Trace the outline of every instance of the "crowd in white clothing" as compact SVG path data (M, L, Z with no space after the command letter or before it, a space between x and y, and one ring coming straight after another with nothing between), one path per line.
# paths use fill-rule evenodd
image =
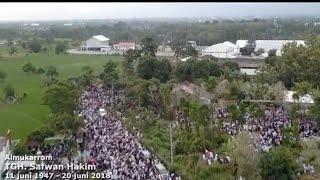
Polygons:
M222 124L221 129L225 131L231 135L235 135L241 131L258 132L260 141L260 146L263 151L268 151L272 146L276 146L282 143L284 138L281 133L281 129L286 129L292 126L291 122L291 118L289 116L285 111L283 107L279 106L275 107L271 107L265 108L264 116L255 118L247 114L244 118L244 123L240 124L237 120L229 122L225 120ZM299 132L300 138L306 138L312 136L319 136L319 132L315 121L307 118L301 115L298 116L299 126ZM227 117L226 111L220 110L216 112L217 117Z
M121 93L115 90L112 94L111 89L106 89L99 85L93 85L87 89L87 90L81 97L81 110L80 114L85 120L85 131L84 150L86 155L85 160L89 163L94 163L99 171L108 173L112 173L113 177L125 180L128 179L143 180L147 179L150 180L175 179L166 174L160 174L156 166L158 159L151 155L150 156L146 156L141 152L146 151L138 141L135 136L128 132L123 126L120 120L108 112L103 116L99 113L99 109L104 108L113 104L117 104L121 102Z

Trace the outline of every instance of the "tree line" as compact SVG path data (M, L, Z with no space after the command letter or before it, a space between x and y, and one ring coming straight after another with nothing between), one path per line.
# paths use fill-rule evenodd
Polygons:
M255 20L249 21L237 20L233 21L223 20L214 23L190 22L169 23L167 22L150 22L146 21L137 23L128 23L120 21L113 24L92 24L84 26L65 27L63 26L49 26L45 29L39 30L13 26L11 27L5 27L1 29L0 36L1 39L14 39L29 40L38 37L43 39L66 38L76 40L80 42L89 38L93 35L102 34L111 38L111 43L116 43L124 40L137 42L146 35L153 36L158 43L167 43L168 40L173 45L184 45L189 40L194 40L200 45L207 46L225 41L232 41L234 42L239 39L304 39L311 35L315 35L320 33L320 29L315 26L305 26L306 20L297 21L294 19L278 19L275 25L273 19L267 19L265 20Z

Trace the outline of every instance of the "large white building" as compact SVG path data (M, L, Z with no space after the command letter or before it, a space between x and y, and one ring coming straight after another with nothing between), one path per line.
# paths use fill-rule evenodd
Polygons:
M81 47L80 45L80 50L83 51L101 51L103 52L111 50L111 46L109 44L110 39L102 35L98 35L94 36L82 43Z
M209 55L209 56L213 56L217 58L232 58L237 56L240 54L240 50L239 46L228 41L225 41L225 42L213 45L206 48L202 50L202 56Z
M276 54L277 56L281 56L281 51L284 45L291 43L296 43L299 47L299 45L306 46L305 41L301 40L255 40L255 47L254 51L257 52L262 50L264 52L259 56L266 57L267 57L270 50L276 50ZM244 47L248 44L248 40L238 40L237 39L236 44L239 48L243 48Z
M276 54L277 56L281 56L281 51L284 45L291 43L297 43L298 46L301 45L305 46L305 41L301 40L256 40L255 43L256 44L254 52L258 52L259 50L263 50L263 53L259 56L267 57L270 50L276 50ZM247 45L248 41L249 40L237 40L236 45L237 45L241 48L245 47Z
M243 48L244 47L248 44L248 40L238 40L237 39L236 44L239 48Z
M274 49L276 50L276 54L277 56L281 56L281 51L284 45L291 43L297 43L298 47L300 45L305 46L305 41L301 40L255 40L256 44L255 51L259 51L257 50L262 49L264 50L264 54L263 52L262 56L267 57L270 50Z

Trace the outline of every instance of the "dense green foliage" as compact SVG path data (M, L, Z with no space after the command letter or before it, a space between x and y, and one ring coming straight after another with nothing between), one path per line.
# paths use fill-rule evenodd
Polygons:
M268 153L264 154L261 158L261 165L260 163L261 169L261 174L263 178L263 179L270 180L282 179L291 180L295 179L295 174L297 171L297 163L290 149L283 147L277 147L273 149L272 149L270 153Z
M67 114L69 113L63 112L64 113L59 112L59 113L54 114L49 117L49 127L55 130L56 132L54 133L58 134L59 133L63 134L67 134L71 135L75 133L78 129L79 126L82 125L82 121L77 117L73 115Z
M36 71L36 67L31 63L30 62L26 63L24 66L23 64L22 70L25 72L35 72Z
M35 141L40 143L44 141L45 138L49 137L54 135L54 130L56 129L42 128L41 129L34 131L29 135L27 139L29 140L27 141Z
M5 98L14 97L15 97L15 91L13 87L9 84L7 84L3 89L3 93Z
M171 75L172 69L170 62L167 60L166 59L160 60L151 56L143 56L145 57L141 57L138 61L137 70L137 74L138 72L139 76L147 80L148 80L154 77L155 78L159 79L161 82L165 82L169 80Z
M193 47L189 45L174 45L173 43L172 48L174 52L174 57L178 59L180 58L191 57L189 56L194 57L198 57L198 51Z
M61 113L65 112L69 114L73 114L74 110L76 110L78 103L78 99L77 99L79 92L79 90L73 86L67 83L59 83L54 85L47 90L46 90L44 98L44 103L48 105L54 114L55 113Z
M22 143L20 143L16 146L15 146L12 153L15 155L23 155L28 154L28 151L27 146L26 146Z
M206 87L208 91L214 91L212 90L216 87L217 83L216 80L214 76L209 76L207 80L206 81Z
M92 83L94 79L94 73L93 75L94 71L93 68L90 66L85 66L81 68L81 76L79 78L77 83L78 83L83 87L89 86Z
M67 48L65 44L64 43L60 43L56 45L55 48L55 53L57 54L66 53Z
M37 73L40 74L44 74L45 72L45 71L41 66L39 69L38 67Z
M9 52L10 56L12 56L16 54L18 50L16 46L12 46L9 48Z
M304 81L308 81L312 86L313 88L320 87L319 81L320 75L320 65L319 52L318 50L320 46L320 39L315 37L310 43L310 45L306 47L302 46L298 46L295 44L290 44L284 47L282 55L277 57L271 56L266 59L266 64L268 64L267 68L263 69L261 76L264 76L264 80L265 79L275 78L276 79L268 82L272 84L278 80L282 81L287 89L291 89L295 83L299 83Z
M110 86L114 86L117 81L119 78L119 73L117 69L117 64L115 62L109 61L102 67L104 68L102 73L100 74L100 78L104 83L106 85Z
M154 57L158 47L156 41L153 39L155 38L149 37L148 36L146 37L141 40L141 44L142 52L144 55L149 55Z
M211 76L215 77L219 77L223 74L227 74L225 75L231 76L234 71L236 75L237 75L239 71L238 65L237 63L229 62L219 62L215 60L203 60L199 61L196 59L193 58L189 59L185 62L179 62L176 69L175 74L176 77L181 81L185 80L189 80L191 81L200 78L204 79L208 79L210 75Z
M41 43L37 40L33 39L35 40L33 40L29 43L29 47L32 52L36 53L40 52L40 51L42 47Z
M51 77L55 77L58 76L59 72L58 74L56 67L52 65L50 65L46 67L45 70L45 76Z

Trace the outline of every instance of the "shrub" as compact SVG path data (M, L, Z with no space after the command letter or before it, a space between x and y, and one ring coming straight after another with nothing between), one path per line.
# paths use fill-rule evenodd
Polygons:
M66 49L66 48L65 44L61 43L60 43L56 45L55 48L55 53L58 54L65 53Z
M40 52L41 48L42 48L40 42L36 40L34 40L29 43L29 47L32 52L36 53Z
M0 70L0 81L2 81L6 78L7 74L5 72Z
M37 71L38 74L42 74L46 72L45 71L44 69L40 67Z
M261 158L260 162L261 172L261 176L265 179L286 179L291 180L295 179L295 175L298 168L298 166L294 156L290 150L291 149L281 146L272 149L271 152L264 154Z
M28 150L24 144L20 143L18 145L13 148L13 154L16 155L23 155L28 154Z
M22 70L25 72L36 72L36 68L33 64L29 62L30 63L25 63L27 64L23 65Z
M15 93L14 88L10 85L9 84L3 88L3 92L6 99L9 97L15 97Z

